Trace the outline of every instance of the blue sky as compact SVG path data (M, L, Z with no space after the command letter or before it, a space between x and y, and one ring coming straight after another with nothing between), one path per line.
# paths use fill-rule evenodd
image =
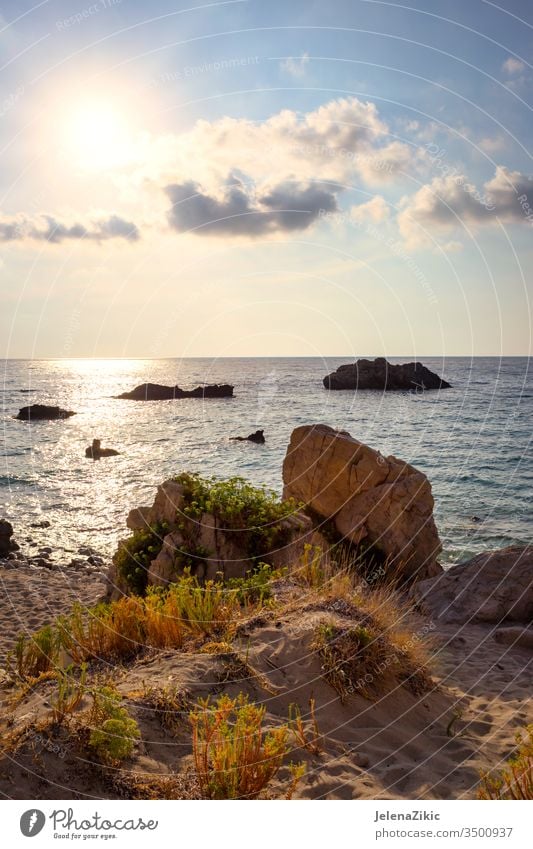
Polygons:
M533 9L529 2L383 2L376 0L297 2L155 3L115 0L28 3L2 3L0 22L0 332L4 356L134 356L528 354L531 349L531 277L533 237L532 137Z

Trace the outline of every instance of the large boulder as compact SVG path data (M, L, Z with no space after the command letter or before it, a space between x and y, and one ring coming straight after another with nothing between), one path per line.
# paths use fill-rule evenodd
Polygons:
M222 577L224 580L244 577L261 561L277 569L297 563L308 543L315 544L319 541L311 519L298 509L268 528L272 529L272 545L258 557L254 539L254 529L229 527L213 512L205 512L199 516L189 516L186 510L187 501L185 487L174 480L169 480L159 486L152 505L135 508L127 516L127 526L134 532L134 536L121 541L109 573L109 581L112 598L131 591L120 564L124 562L124 555L134 538L145 532L151 536L147 543L154 552L145 568L147 586L166 586L182 574L186 568L201 581Z
M533 619L533 545L523 546L513 546L483 553L466 562L455 565L436 578L419 583L412 591L414 598L424 613L445 623L468 623L472 622L496 624L506 622L530 623Z
M19 548L18 544L12 539L13 535L13 528L10 522L4 519L0 519L0 557L6 557L10 552L18 550Z
M437 557L442 548L433 517L433 500L430 483L424 474L409 464L392 456L386 457L342 431L337 431L325 425L299 426L293 431L283 466L284 499L293 498L304 503L317 518L332 525L340 537L355 544L364 542L382 555L388 566L410 578L424 579L440 573Z
M169 400L189 398L219 398L232 397L234 386L227 384L218 384L199 386L191 390L185 390L177 386L169 386L151 383L146 383L138 386L128 392L124 392L116 397L120 399L124 399L144 401L163 400Z
M413 362L402 364L391 364L384 358L376 358L375 360L361 359L352 364L341 365L336 371L326 376L323 381L325 388L333 390L362 390L367 389L385 391L395 390L414 391L450 388L450 384L431 371L419 362Z
M75 415L75 412L66 410L56 406L37 404L33 404L20 409L16 417L19 420L25 421L46 420L59 420L68 418Z

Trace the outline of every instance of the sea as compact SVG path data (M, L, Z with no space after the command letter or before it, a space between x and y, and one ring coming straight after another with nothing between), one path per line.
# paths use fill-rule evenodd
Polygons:
M435 502L435 518L443 545L443 563L460 562L487 549L533 542L533 457L531 441L533 417L533 381L529 358L422 357L421 362L453 384L451 389L423 393L325 390L323 376L357 356L324 358L267 358L7 360L1 362L2 464L0 468L0 516L10 519L23 552L50 545L57 562L67 562L86 546L111 557L119 539L127 534L125 521L130 508L152 502L157 484L185 469L220 478L239 476L282 493L282 463L293 427L322 422L347 432L386 455L391 454L416 466L430 478ZM190 388L205 383L232 383L234 398L139 402L114 398L119 394L147 381ZM14 418L20 408L31 403L52 403L77 413L64 421L24 423ZM95 462L85 457L85 449L95 437L121 454ZM266 444L230 441L231 436L245 436L259 428L264 429ZM410 358L388 358L392 362L404 362Z

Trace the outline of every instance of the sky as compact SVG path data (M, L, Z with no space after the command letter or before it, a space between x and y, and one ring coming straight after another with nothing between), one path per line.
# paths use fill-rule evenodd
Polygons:
M306 0L229 0L225 2L113 0L2 0L0 20L0 357L374 356L530 355L533 251L532 105L533 81L533 4L527 0L404 0Z

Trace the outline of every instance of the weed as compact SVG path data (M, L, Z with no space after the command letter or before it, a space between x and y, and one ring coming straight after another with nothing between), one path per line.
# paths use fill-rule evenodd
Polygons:
M357 691L366 698L371 698L387 689L387 670L397 659L392 655L384 637L363 624L348 629L325 623L318 627L313 646L321 656L323 675L338 693L342 702L352 693Z
M91 723L93 727L89 739L89 745L103 762L109 764L114 764L123 760L132 754L135 742L141 735L137 723L129 714L126 708L121 705L121 696L112 688L108 687L93 691L93 705L90 715Z
M315 755L319 755L322 750L322 746L323 738L319 731L315 711L315 702L314 698L310 698L309 703L309 716L311 728L310 733L307 729L301 713L300 707L296 703L289 705L289 727L294 735L299 746L305 749Z
M52 711L52 722L58 725L62 724L64 720L75 712L82 702L87 687L85 687L87 674L86 666L82 665L78 681L73 676L73 670L70 668L65 671L60 673L55 697L50 700Z
M188 694L180 691L176 688L158 687L150 687L145 692L144 697L148 705L153 709L154 713L161 723L163 727L174 733L177 731L182 724L185 716L187 716L191 708L191 704Z
M533 800L533 725L527 725L525 732L518 732L516 736L517 751L515 755L507 761L506 766L497 774L486 773L481 776L482 780L478 792L478 798L484 800Z
M193 753L197 776L204 798L219 799L256 798L277 773L288 750L288 726L284 725L267 732L263 730L265 708L249 702L247 697L241 693L234 699L222 694L213 704L209 699L201 700L190 716L193 732Z

